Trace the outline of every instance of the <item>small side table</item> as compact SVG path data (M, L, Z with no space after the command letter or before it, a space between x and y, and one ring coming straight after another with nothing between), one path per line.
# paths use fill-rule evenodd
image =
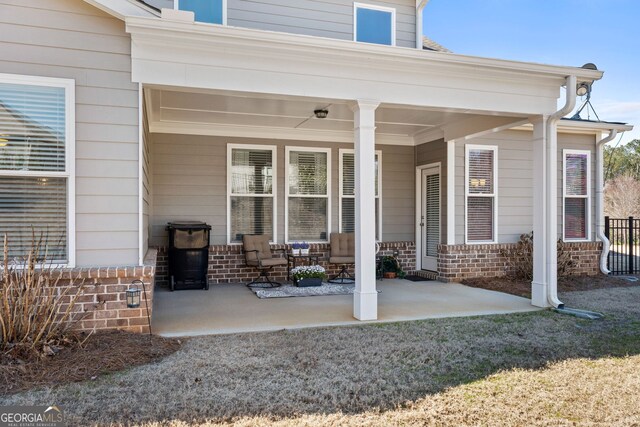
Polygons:
M318 265L319 263L320 254L312 253L305 255L295 255L287 252L287 281L290 281L291 279L290 275L291 269L295 268L298 265Z

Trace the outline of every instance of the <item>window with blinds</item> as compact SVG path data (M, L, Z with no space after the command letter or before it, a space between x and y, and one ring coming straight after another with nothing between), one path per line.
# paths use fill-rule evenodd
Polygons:
M563 169L564 173L563 182L563 187L564 223L563 232L565 240L587 240L589 236L590 212L590 152L579 150L563 150Z
M340 210L339 214L340 218L340 232L355 232L355 158L353 150L341 149L340 154ZM380 186L381 151L377 150L375 154L375 207L376 239L381 241L381 219Z
M496 200L497 196L497 147L491 146L465 145L465 180L466 202L466 243L490 243L496 241L497 232L496 228L497 206Z
M330 169L330 149L308 149L287 147L286 151L287 159L287 206L286 241L327 241L329 232Z
M33 78L33 84L30 78L16 77L0 78L0 236L7 235L9 243L9 257L22 258L27 256L35 239L41 246L40 258L55 263L68 263L70 259L68 243L69 229L69 186L70 174L67 158L69 148L67 99L74 88L69 80ZM53 80L61 82L56 85Z
M229 183L229 243L241 242L243 234L256 235L268 235L271 241L275 241L274 219L275 215L275 198L274 185L276 181L275 166L275 158L276 148L272 146L237 146L229 145L228 151L229 159L228 177Z

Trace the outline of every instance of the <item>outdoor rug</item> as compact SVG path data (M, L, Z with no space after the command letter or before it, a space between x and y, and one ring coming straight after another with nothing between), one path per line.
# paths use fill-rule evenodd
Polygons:
M299 297L316 296L339 295L346 295L353 294L355 289L355 284L339 284L323 283L323 286L309 287L298 287L291 285L285 284L281 287L268 289L255 288L251 290L255 293L258 298L276 298Z

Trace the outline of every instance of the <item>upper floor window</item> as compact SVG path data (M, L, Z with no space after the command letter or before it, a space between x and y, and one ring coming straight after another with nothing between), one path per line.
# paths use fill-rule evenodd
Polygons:
M466 145L465 180L466 204L466 243L495 243L497 239L497 146Z
M395 45L395 17L396 13L395 9L386 7L359 3L354 3L354 41L388 45Z
M195 12L195 21L216 24L226 24L226 0L175 0L174 7L176 9Z
M563 168L564 172L563 187L563 193L564 209L563 213L564 221L563 234L564 240L589 240L590 210L590 151L576 150L563 150Z
M42 261L67 264L73 267L74 261L74 135L74 80L0 74L0 236L7 236L9 243L9 257L26 257L32 248L33 239L40 242L41 254L34 254Z

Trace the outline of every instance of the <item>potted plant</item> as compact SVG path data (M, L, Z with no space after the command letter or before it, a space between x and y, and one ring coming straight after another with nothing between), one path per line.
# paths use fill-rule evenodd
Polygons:
M403 278L406 274L402 269L397 259L393 256L384 256L382 259L382 266L383 274L384 278L388 278L390 279L398 277Z
M294 242L291 247L292 248L291 251L293 255L300 255L301 248L301 244L298 242Z
M293 277L294 283L298 287L321 286L323 281L326 277L325 269L321 266L317 265L307 265L295 267L291 271L291 277Z
M309 255L310 248L310 244L306 242L302 242L300 245L301 253L301 255Z

